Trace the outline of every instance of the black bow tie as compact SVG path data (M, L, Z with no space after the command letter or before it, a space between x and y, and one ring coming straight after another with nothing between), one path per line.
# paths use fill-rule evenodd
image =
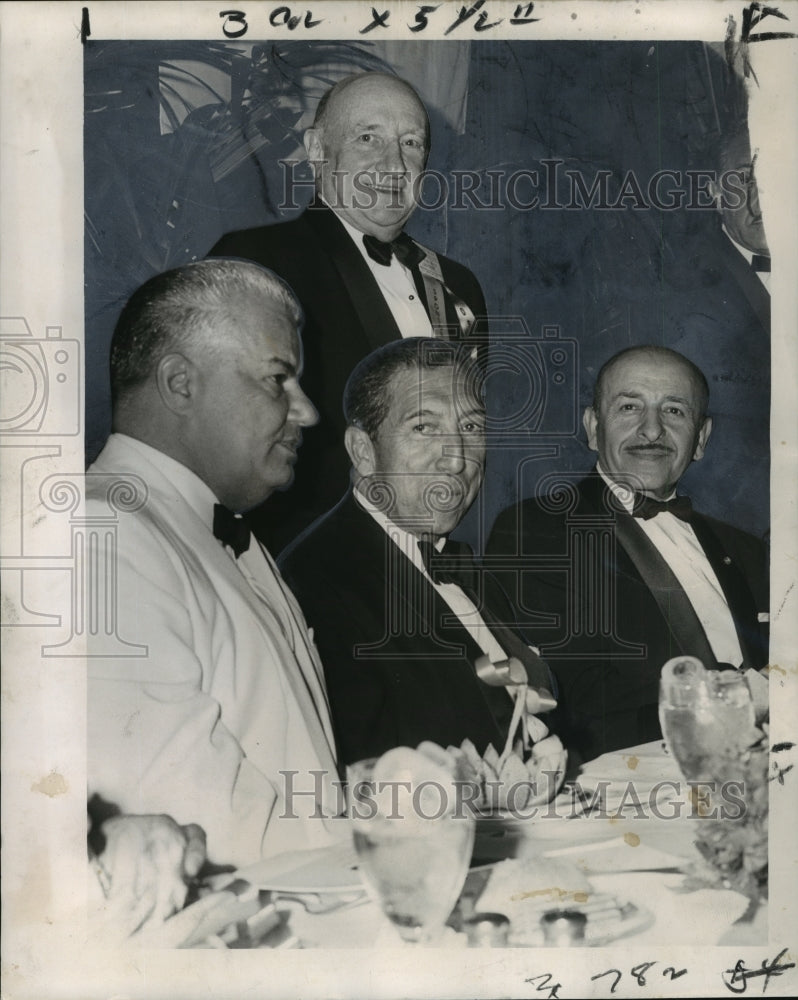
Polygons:
M667 512L686 522L690 521L692 514L692 505L690 499L685 496L676 496L666 501L660 501L640 493L635 493L634 504L632 515L637 518L648 520L663 512Z
M440 584L456 584L465 591L478 592L479 571L474 561L473 552L468 544L447 539L440 553L432 543L426 540L418 540L418 546L427 572L434 582Z
M248 550L250 543L250 530L246 523L240 516L238 517L226 506L216 503L214 509L213 532L214 536L232 549L237 559L244 552Z
M412 238L401 232L394 241L384 242L371 235L363 235L363 242L366 250L371 259L384 266L390 266L392 256L395 254L400 263L411 269L417 266L426 256L425 252L413 242Z
M771 260L768 256L753 254L751 262L752 267L755 271L763 273L770 273L771 269Z

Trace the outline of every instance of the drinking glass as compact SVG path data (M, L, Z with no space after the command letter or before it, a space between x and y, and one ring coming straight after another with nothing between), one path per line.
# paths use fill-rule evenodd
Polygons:
M367 890L406 941L414 943L430 943L439 936L458 899L468 871L473 846L475 823L473 816L458 808L450 796L437 794L419 785L410 792L403 783L374 780L375 759L358 762L347 767L350 809L355 847Z
M663 667L660 684L659 717L666 743L686 781L717 780L734 775L741 754L751 743L755 734L755 716L753 703L743 673L733 670L707 671L697 658L685 656L671 659Z

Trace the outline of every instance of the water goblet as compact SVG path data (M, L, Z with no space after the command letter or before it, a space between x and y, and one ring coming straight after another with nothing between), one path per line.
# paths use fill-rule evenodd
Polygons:
M393 780L379 768L379 759L370 759L347 766L350 812L355 847L366 888L405 941L417 944L431 944L440 936L461 892L468 870L473 846L475 823L473 816L460 807L453 782L426 778L422 772L414 776L405 773Z
M707 671L696 657L684 656L671 659L663 667L660 684L659 715L665 741L683 776L688 781L721 780L735 775L741 754L755 738L754 706L743 673L733 670Z

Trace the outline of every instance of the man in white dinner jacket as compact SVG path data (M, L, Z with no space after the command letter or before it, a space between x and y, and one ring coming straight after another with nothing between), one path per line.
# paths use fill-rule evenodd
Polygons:
M241 865L284 850L329 843L335 826L317 817L338 813L335 752L322 669L303 615L269 555L250 534L239 515L291 481L303 428L316 422L318 415L298 384L301 371L300 310L288 286L270 272L251 262L216 260L193 263L152 278L133 295L118 321L111 348L113 432L87 475L87 514L90 519L107 516L109 489L128 489L130 512L118 514L116 580L119 637L140 647L137 656L104 656L101 635L88 642L88 769L90 789L128 814L170 814L179 823L198 823L205 829L210 860Z

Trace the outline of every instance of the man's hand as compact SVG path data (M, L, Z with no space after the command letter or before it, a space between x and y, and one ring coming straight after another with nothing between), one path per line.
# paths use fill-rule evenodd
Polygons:
M180 826L171 817L164 815L120 815L106 820L102 827L107 847L95 862L105 899L101 920L109 938L121 942L146 928L148 932L161 925L174 913L182 909L188 891L187 880L197 875L206 858L205 832L195 824Z

